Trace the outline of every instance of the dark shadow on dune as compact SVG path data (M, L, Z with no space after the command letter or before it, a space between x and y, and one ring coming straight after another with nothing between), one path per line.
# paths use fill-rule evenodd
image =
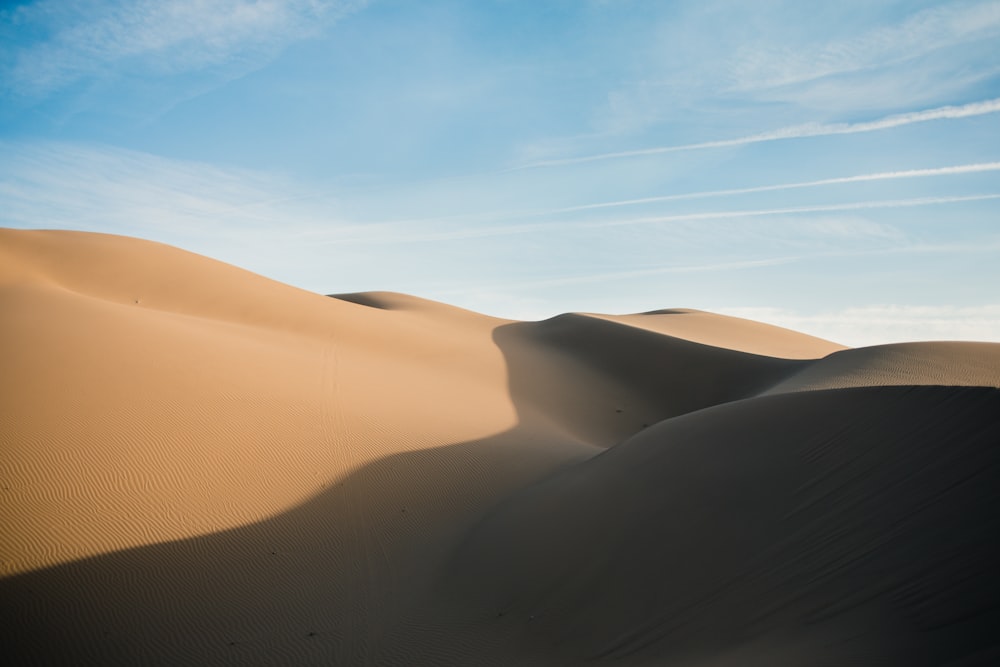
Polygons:
M327 295L328 297L377 309L390 310L392 309L391 305L387 303L385 299L379 297L379 293L369 292L361 292L357 293L351 293L333 294Z
M640 313L646 315L658 315L662 314L675 315L681 315L699 311L691 309L679 308L668 308L666 309L657 309Z
M600 444L608 447L662 420L721 403L754 396L807 367L812 362L763 356L702 344L582 314L565 314L540 322L515 323L497 328L493 337L508 363L510 392L520 413L539 409L574 432L605 434ZM580 378L593 384L594 392L588 392L586 386L574 386L572 394L566 391L566 377ZM617 427L605 426L609 421Z
M496 478L521 477L526 484L538 474L526 460L523 444L507 436L389 457L365 467L304 504L272 518L248 526L184 540L119 551L0 580L0 663L7 665L56 664L274 664L367 664L382 638L378 628L394 623L393 612L410 597L422 597L430 572L422 563L442 561L462 534L487 508ZM371 535L377 528L396 536L382 544ZM439 479L442 468L460 472L442 484ZM435 514L452 517L451 526L435 525ZM455 498L477 499L456 509Z
M613 410L623 421L605 437L623 439L664 418L754 395L805 364L724 351L602 321L567 316L546 322L500 327L494 339L508 360L511 393L523 425L483 440L389 457L366 466L302 505L259 523L200 537L116 552L0 580L0 661L4 664L261 664L288 665L573 664L582 659L615 662L670 656L685 664L670 642L701 655L787 636L788 655L772 647L770 664L825 665L813 642L795 654L802 627L836 628L831 620L861 610L877 617L849 625L858 645L885 665L943 664L994 649L1000 588L992 564L1000 561L1000 473L998 467L1000 392L986 389L896 388L815 393L785 407L799 415L790 434L772 412L755 412L752 403L786 400L785 396L743 401L732 418L721 413L712 457L671 454L684 436L660 424L634 441L595 457L568 441L550 450L526 424L542 416L557 423L581 412L553 376L563 371L603 378L618 392L613 405L595 391L584 411ZM813 433L835 433L828 441L811 443L833 465L827 477L789 479L794 467L750 465L758 458L741 449L741 432L773 432L775 442L764 461L774 461ZM779 507L770 488L807 488L802 507ZM692 504L691 524L676 524L671 503ZM957 418L979 425L959 438L945 437ZM856 397L826 406L820 394ZM842 484L836 472L845 465L855 474ZM849 449L853 458L837 463L837 447ZM911 406L883 414L882 403ZM440 470L456 471L442 483Z
M959 387L878 387L806 392L738 401L668 420L624 443L513 495L474 528L449 564L446 590L469 601L468 613L484 618L499 608L510 636L563 664L589 663L695 665L1000 665L1000 579L995 570L1000 552L1000 389Z

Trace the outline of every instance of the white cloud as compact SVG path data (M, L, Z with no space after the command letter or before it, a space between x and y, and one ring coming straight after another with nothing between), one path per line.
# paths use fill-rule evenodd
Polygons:
M477 284L438 289L437 294L443 297L464 296L481 292L517 294L548 288L627 281L658 276L707 273L729 273L773 267L867 256L983 254L995 253L1000 247L1000 239L984 239L976 243L922 243L909 241L900 230L864 219L831 217L818 219L768 220L753 228L732 224L713 225L710 231L696 224L680 224L667 237L650 237L645 240L658 246L667 245L675 249L682 261L644 263L639 260L640 254L616 255L618 269L599 271L581 271L577 268L552 267L545 276L522 280L513 278L487 286ZM770 317L793 317L788 312L773 309L745 309L751 319L758 313L763 321ZM701 259L704 240L710 237L714 240L710 250L714 260ZM786 252L782 255L773 254L779 248ZM732 308L726 313L737 314Z
M925 305L873 305L816 313L803 313L791 310L763 307L735 307L718 309L721 313L769 323L817 336L855 347L897 342L937 340L955 340L1000 342L1000 304L985 304L972 307Z
M175 245L294 282L298 264L278 265L293 249L306 244L305 238L330 230L352 227L337 215L337 201L332 197L318 203L314 196L309 207L299 205L303 192L297 185L273 174L250 170L217 167L198 162L168 159L140 152L102 146L54 142L35 144L0 141L0 224L11 227L73 229L136 236Z
M738 49L733 56L730 66L736 90L752 90L801 84L821 78L901 64L945 48L974 41L994 38L1000 35L1000 2L988 0L984 2L951 2L915 13L897 24L875 28L851 38L811 44L751 44Z
M238 238L240 243L297 242L316 246L392 246L532 234L578 232L648 225L672 225L681 233L702 234L700 223L760 219L747 230L757 229L769 237L788 238L787 228L802 228L812 237L882 239L897 238L895 229L859 218L831 217L823 214L954 204L1000 199L1000 193L851 202L792 207L705 211L666 215L475 224L478 216L357 223L340 214L340 205L333 195L319 195L273 174L244 169L222 168L198 162L167 159L145 153L108 147L54 142L38 144L0 142L5 159L0 164L0 223L12 226L102 230L145 237L183 245L193 243L203 253L207 244L223 246ZM891 174L962 173L992 165L987 163ZM844 179L891 177L889 173Z
M604 103L593 111L591 128L601 135L595 139L577 131L579 153L599 153L612 150L621 137L634 147L650 129L661 137L740 135L757 128L789 125L810 119L822 122L856 119L863 114L889 113L976 99L1000 73L995 44L1000 40L1000 3L996 0L941 0L917 3L845 0L835 3L805 3L794 0L742 3L725 0L664 3L659 20L649 21L655 28L635 31L621 49L631 55L627 71L605 91ZM531 147L547 153L522 158L517 164L546 162L572 153L551 142L535 141Z
M540 288L600 283L661 275L691 273L725 272L775 266L802 261L803 257L790 256L764 259L711 263L672 265L641 269L624 270L563 276L518 282L514 281L508 282L501 286L495 286L492 290L532 290ZM458 295L478 292L479 288L460 287L448 290L441 290L441 294Z
M1000 199L1000 194L992 193L979 195L911 198L899 200L878 200L786 208L756 209L706 212L663 216L652 216L582 223L581 226L594 227L602 227L665 223L680 221L719 219L731 219L845 211L876 209L917 207Z
M891 180L977 173L1000 170L1000 162L989 162L937 168L893 171L782 184L696 192L605 202L553 209L532 213L532 215L551 214L654 203L678 200L723 197L736 195L854 183L884 180Z
M140 75L165 75L213 67L239 59L242 66L252 66L260 56L269 57L287 43L313 34L323 19L339 16L364 4L362 0L242 0L42 0L0 13L0 34L6 44L0 52L5 65L2 70L5 87L28 97L42 96L82 79L105 77L118 70ZM31 40L33 34L45 35L40 39Z
M514 220L560 216L564 214L684 200L721 198L740 195L856 183L971 174L1000 171L1000 162L987 162L931 168L902 170L864 174L807 181L728 189L699 191L666 195L581 204L551 208L516 209L444 215L430 217L389 220L378 224L394 227L399 233L407 234L407 226L412 227L435 222L441 232L450 223L458 222L464 225L494 221L508 221L505 227L513 232L549 228L549 223L529 223L514 225L508 222ZM461 233L473 236L492 233L491 227L476 229L469 229ZM447 236L455 232L442 232ZM434 237L434 241L445 237Z
M61 142L32 143L0 141L0 226L93 231L139 237L173 245L248 269L297 286L322 291L401 288L412 275L413 249L398 234L399 226L355 222L342 212L342 203L334 192L323 196L277 174L174 159L112 147ZM353 245L348 252L331 247L362 236L372 247Z
M455 216L450 219L421 219L373 223L324 232L316 243L346 245L424 243L521 235L647 225L656 225L710 221L798 216L836 212L904 208L966 203L1000 199L1000 192L976 195L927 197L887 200L876 200L782 208L724 210L665 215L602 219L585 219L562 221L546 221L475 226L469 223L479 220L477 216ZM488 218L499 217L499 214L489 214Z
M958 119L1000 112L1000 98L955 106L948 106L887 116L876 120L853 123L812 123L790 126L769 131L735 138L688 144L656 147L526 163L512 168L516 170L552 167L596 161L636 157L675 152L723 148L765 142L821 136L851 134L884 130L911 124L939 120Z

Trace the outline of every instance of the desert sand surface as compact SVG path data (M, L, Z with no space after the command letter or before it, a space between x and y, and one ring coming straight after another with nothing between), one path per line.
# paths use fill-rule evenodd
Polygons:
M0 230L0 664L19 665L665 665L684 667L859 665L1000 665L1000 343L914 343L854 349L769 325L682 308L633 315L565 314L538 323L503 320L399 293L316 295L180 249L132 238L79 232Z

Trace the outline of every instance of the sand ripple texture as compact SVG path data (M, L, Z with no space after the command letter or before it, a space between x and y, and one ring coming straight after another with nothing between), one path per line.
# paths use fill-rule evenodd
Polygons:
M1000 544L1000 344L918 343L853 349L768 325L681 308L633 315L566 314L540 322L511 322L396 293L314 295L182 250L136 239L88 233L0 230L0 663L22 665L674 665L688 667L799 665L999 665Z

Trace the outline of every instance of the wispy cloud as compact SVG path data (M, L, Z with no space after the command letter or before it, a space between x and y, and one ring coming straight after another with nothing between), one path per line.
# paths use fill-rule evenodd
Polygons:
M746 194L816 187L831 185L888 180L967 174L1000 170L1000 162L990 162L951 166L938 168L904 170L889 172L884 172L791 183L696 192L597 203L547 210L535 214L552 214L654 203L679 200L722 197Z
M135 234L182 244L185 236L223 240L237 233L244 242L257 237L295 239L318 245L396 245L580 230L706 221L803 216L830 213L957 204L1000 199L1000 193L858 201L804 206L701 211L666 215L472 224L476 216L358 223L336 215L337 200L329 194L321 205L298 185L264 172L211 166L197 162L168 159L144 153L115 148L62 143L27 144L15 142L0 142L6 160L0 163L0 201L4 202L1 223L14 226L101 229L119 233ZM1000 163L983 163L930 169L879 173L795 184L763 186L766 190L821 184L1000 170ZM548 210L551 214L622 205L627 201Z
M851 134L878 131L912 124L939 120L958 119L1000 112L1000 98L961 105L948 106L887 116L876 120L853 123L812 123L797 125L731 139L631 150L533 162L513 167L514 170L553 167L597 161L638 157L675 152L724 148L765 142L823 136Z
M806 257L796 256L788 256L750 260L709 263L667 265L649 268L599 272L524 281L513 281L492 288L464 287L440 290L439 295L458 295L485 290L519 290L601 283L617 280L624 280L670 274L724 272L776 266L802 261Z
M735 3L724 0L702 0L698 2L665 3L662 14L648 22L656 28L633 30L620 50L632 54L631 70L606 91L601 107L595 109L591 128L598 136L578 131L560 141L576 141L577 154L598 153L614 148L623 136L635 141L654 126L658 136L681 136L688 121L698 128L719 128L713 136L737 136L752 128L776 127L811 120L830 122L942 105L982 98L1000 71L995 45L1000 37L1000 3L995 0L933 0L929 2L872 2L849 0L808 8L790 0L761 3ZM575 153L551 140L534 138L515 164L554 160ZM727 122L736 130L721 135Z
M799 207L719 211L659 216L650 216L633 218L576 223L581 226L592 227L606 227L663 223L683 221L779 216L785 215L878 209L917 207L1000 199L1000 193L989 193L979 195L931 197L889 200L875 200Z
M951 176L1000 171L1000 162L986 162L930 168L901 170L854 175L814 180L746 187L691 192L545 208L499 210L459 214L439 215L431 217L386 220L377 224L402 226L408 224L461 222L468 223L503 220L510 221L528 218L538 218L558 216L563 214L685 200L721 198L749 194L811 188L833 185L944 176ZM301 196L301 199L324 198L324 192ZM426 183L444 183L443 178Z
M184 239L224 240L237 231L243 240L258 235L276 236L315 222L314 217L292 207L271 207L266 200L279 200L296 191L294 184L254 170L215 167L199 162L168 159L140 152L108 147L54 142L36 143L0 142L4 160L0 162L0 223L10 226L100 230L142 236L171 243L183 243Z
M908 199L875 200L795 207L711 211L680 214L594 220L546 221L473 227L463 223L468 219L460 216L452 223L435 222L431 220L420 220L374 223L327 235L316 243L344 244L425 243L549 232L566 232L578 230L702 221L772 217L863 210L905 208L964 203L1000 199L1000 192L975 195L912 198Z
M288 42L312 35L322 21L363 6L365 0L200 0L41 0L0 12L0 26L3 86L10 91L31 97L43 96L82 79L109 77L122 72L133 75L166 75L209 68L236 61L242 66L253 66L261 55L268 56Z
M726 273L819 261L861 257L886 257L896 255L971 254L988 254L1000 251L1000 239L975 244L961 243L913 244L909 243L875 248L870 247L846 249L823 250L816 247L806 252L744 260L673 263L629 269L579 273L521 281L509 281L493 286L463 286L437 290L439 296L465 295L483 290L490 291L510 290L516 292L524 290L624 281L662 275L708 273ZM777 319L785 318L791 323L790 314L779 309L758 307L743 308L731 307L720 312L778 324ZM994 333L992 337L1000 341L1000 334ZM781 324L790 328L797 328L789 324ZM877 319L873 323L884 321ZM978 340L987 340L980 336Z
M391 271L382 271L374 250L357 248L332 263L313 240L360 232L360 227L341 215L337 198L331 194L325 201L300 205L302 187L280 175L257 170L221 167L195 161L172 159L108 146L57 142L0 142L0 226L31 229L67 229L127 235L162 242L228 262L307 289L334 291L333 286L342 286L342 291L390 285ZM379 257L394 257L403 251L389 245L376 248Z
M1000 4L994 0L975 2L952 2L915 12L896 23L873 28L845 39L815 40L810 43L793 44L768 42L753 44L737 49L730 63L731 76L736 90L784 87L828 77L898 65L952 46L993 38L1000 34Z

